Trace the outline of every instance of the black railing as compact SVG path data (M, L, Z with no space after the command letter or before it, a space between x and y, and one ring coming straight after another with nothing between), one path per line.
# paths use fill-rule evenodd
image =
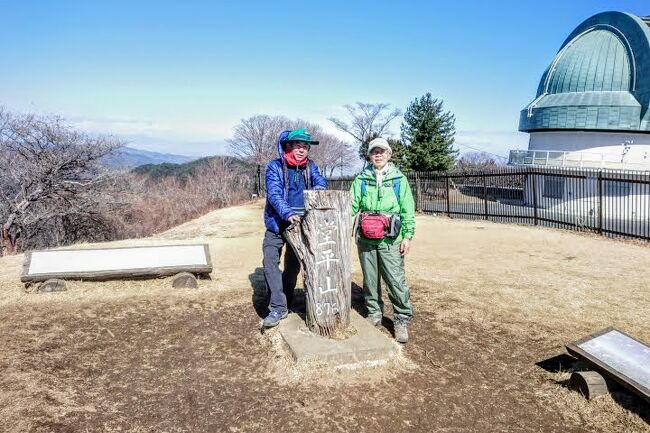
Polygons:
M413 172L407 174L416 202L417 209L422 212L459 218L480 219L506 223L530 224L599 233L607 236L637 238L650 241L650 172L641 172L572 168L506 167L482 171L468 172ZM329 180L330 189L349 189L354 177Z

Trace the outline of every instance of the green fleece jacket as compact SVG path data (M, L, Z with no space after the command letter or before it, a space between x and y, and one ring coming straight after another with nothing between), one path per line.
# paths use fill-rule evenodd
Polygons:
M354 217L360 212L378 212L388 214L399 214L401 218L401 231L397 238L393 239L385 238L377 240L368 239L358 236L358 241L374 245L400 242L404 238L412 238L415 233L415 204L411 189L407 179L403 173L391 163L389 163L388 172L383 176L382 185L379 189L376 184L376 176L374 168L370 166L357 175L351 186L352 200L352 213ZM400 198L396 197L392 182L394 178L399 178L400 184ZM363 179L366 183L365 193L362 197L361 186Z

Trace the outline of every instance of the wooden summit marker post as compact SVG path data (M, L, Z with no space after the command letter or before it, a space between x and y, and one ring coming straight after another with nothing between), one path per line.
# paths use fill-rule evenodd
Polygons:
M307 306L306 322L311 331L320 335L330 337L346 329L350 323L351 299L351 194L346 191L331 191L310 190L303 192L306 212L301 224L290 226L285 232L285 237L293 248L303 267L304 281L306 290Z

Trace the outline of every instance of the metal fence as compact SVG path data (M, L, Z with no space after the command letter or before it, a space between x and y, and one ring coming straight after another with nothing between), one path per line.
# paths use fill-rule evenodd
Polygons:
M456 218L481 219L497 222L527 224L598 233L608 236L650 240L650 172L642 172L573 168L531 167L506 167L474 172L414 172L407 175L419 211L432 214L442 214ZM329 179L330 189L349 189L354 177Z

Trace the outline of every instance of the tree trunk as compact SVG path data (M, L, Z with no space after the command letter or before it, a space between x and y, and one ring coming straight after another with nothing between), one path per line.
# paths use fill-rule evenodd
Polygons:
M2 243L0 246L0 256L4 256L15 255L17 251L16 243L12 239L10 235L9 231L7 227L3 226L2 229Z
M290 227L285 232L285 237L293 248L303 267L304 280L307 302L307 324L312 332L329 337L337 335L348 327L350 322L351 295L351 194L346 191L321 191L309 190L304 192L306 214L301 223Z

